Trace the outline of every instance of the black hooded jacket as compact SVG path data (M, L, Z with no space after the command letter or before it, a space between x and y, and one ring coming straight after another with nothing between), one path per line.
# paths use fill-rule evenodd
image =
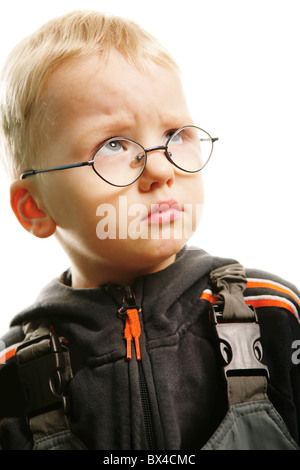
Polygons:
M47 319L59 334L67 339L71 352L75 351L80 360L74 367L74 376L67 387L71 405L70 425L72 430L89 449L122 450L137 449L201 449L221 422L227 410L226 387L212 326L208 318L210 291L209 273L217 267L236 262L232 260L212 257L200 249L182 249L174 263L162 271L136 279L130 290L134 292L136 305L141 308L140 315L141 335L140 340L141 360L137 361L133 344L131 361L126 359L126 346L124 338L124 320L119 312L123 299L122 289L118 286L106 285L93 289L72 289L69 270L58 280L52 281L41 293L35 304L14 318L11 332L2 340L7 344L16 326L35 319ZM265 272L247 270L248 284L244 295L247 302L255 305L260 323L265 362L270 372L269 397L284 420L293 438L299 443L300 403L300 382L298 360L292 360L293 348L300 339L299 317L300 307L299 292L290 284ZM18 418L3 418L0 427L0 448L5 449L32 449L32 439L25 420Z

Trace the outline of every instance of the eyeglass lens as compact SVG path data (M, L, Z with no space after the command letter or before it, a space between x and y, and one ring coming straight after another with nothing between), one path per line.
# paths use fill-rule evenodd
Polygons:
M105 142L97 151L94 155L93 162L93 167L96 173L103 179L111 184L118 186L125 186L133 183L143 173L146 162L146 157L144 148L139 144L129 139L118 138L114 138ZM196 172L201 170L205 165L209 159L211 154L213 145L212 140L208 133L197 127L193 126L187 126L177 131L164 143L167 147L169 158L178 169L187 172ZM147 158L151 158L150 154Z

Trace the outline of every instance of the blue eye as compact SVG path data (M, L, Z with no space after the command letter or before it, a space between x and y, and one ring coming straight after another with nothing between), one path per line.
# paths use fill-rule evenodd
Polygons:
M122 141L114 140L109 142L108 142L105 144L98 150L97 155L102 156L116 155L117 154L125 150L124 149L124 148L121 142Z
M171 138L172 144L177 144L175 143L181 144L183 140L182 137L181 133L179 131L179 133L175 135Z

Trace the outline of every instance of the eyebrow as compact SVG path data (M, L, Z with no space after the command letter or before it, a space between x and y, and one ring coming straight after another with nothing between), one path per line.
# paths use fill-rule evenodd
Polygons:
M185 125L193 124L193 121L190 115L191 114L187 114L181 115L171 113L173 114L162 114L160 117L161 122L164 127L169 128L179 128Z
M115 119L111 120L107 119L107 122L103 121L99 125L95 124L95 126L79 134L75 140L75 144L79 146L82 141L89 141L94 140L100 141L109 139L110 137L119 136L125 135L130 128L134 127L134 119L123 118Z

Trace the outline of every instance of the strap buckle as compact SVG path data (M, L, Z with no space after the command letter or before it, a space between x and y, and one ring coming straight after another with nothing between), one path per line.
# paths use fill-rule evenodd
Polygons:
M18 368L18 373L19 379L22 383L25 400L25 413L28 418L32 417L50 410L62 407L65 413L67 412L67 398L65 395L65 386L68 379L67 368L67 359L66 352L68 353L67 348L62 345L59 338L56 334L50 333L32 339L21 344L16 351L16 357Z
M269 378L269 372L267 367L261 362L263 354L262 347L260 340L260 330L255 309L251 305L250 307L253 311L253 321L234 321L227 322L223 320L223 302L217 302L210 307L210 322L214 324L219 342L221 355L224 363L224 371L226 379L231 376L236 376L263 375Z

